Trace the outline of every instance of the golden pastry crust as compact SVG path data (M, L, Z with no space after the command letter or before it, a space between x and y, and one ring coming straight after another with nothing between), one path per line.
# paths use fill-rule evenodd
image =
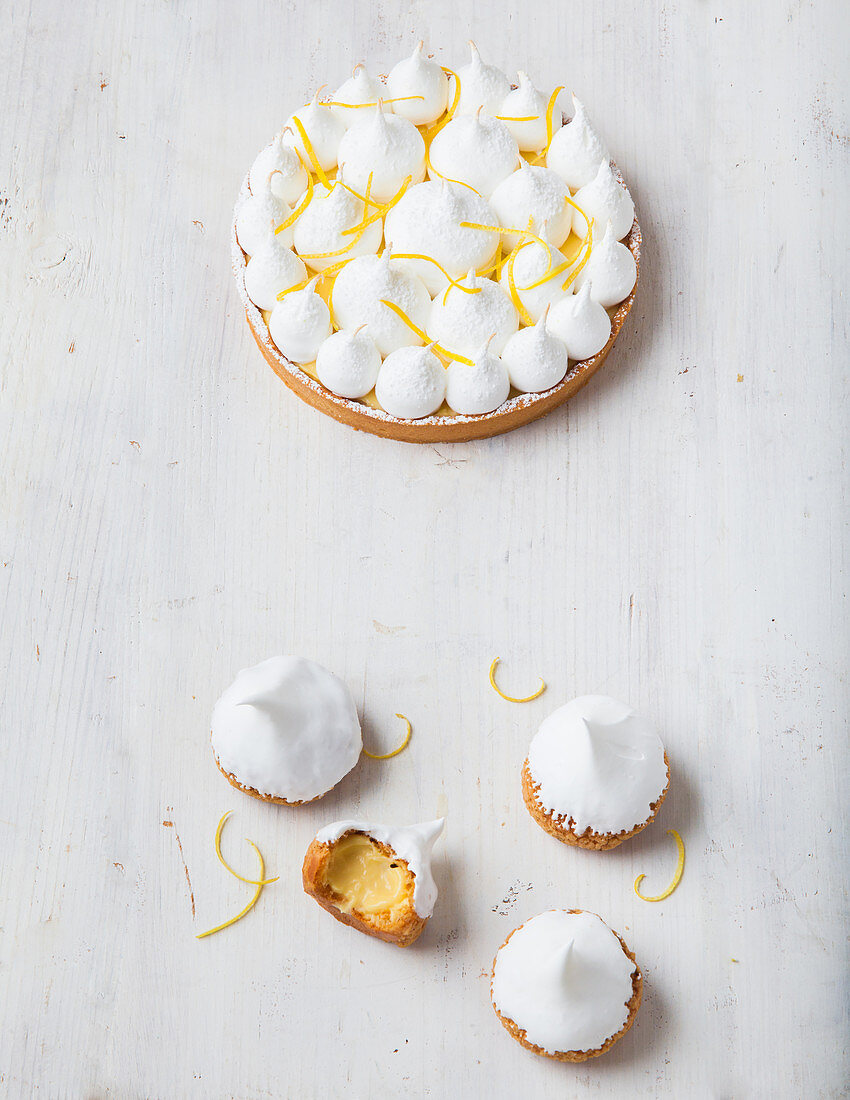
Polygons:
M407 885L408 903L401 917L393 921L375 914L360 914L356 911L346 912L340 909L338 903L343 900L323 880L325 871L333 845L312 840L307 850L302 867L302 880L304 891L339 921L366 934L401 947L408 947L420 936L429 918L418 916L413 905L413 894L414 876L405 860L399 858L390 847L370 837L373 844L385 855L404 868L410 880ZM349 830L338 839L356 832L360 830Z
M240 782L235 775L225 770L214 752L214 757L218 768L232 786L244 793L263 801L282 805L297 806L309 804L324 796L327 791L309 800L291 801L278 796L263 794L256 789Z
M528 759L524 762L522 770L522 792L527 809L536 822L548 833L566 844L592 850L611 850L638 833L653 821L669 790L670 778L669 761L665 751L664 760L667 770L667 782L658 800L650 805L651 812L647 820L630 830L625 830L618 833L597 833L589 828L579 835L573 830L573 818L567 819L544 807L538 798L539 784L534 782L531 776Z
M629 1014L622 1028L614 1035L608 1038L600 1047L590 1051L568 1051L552 1053L528 1041L525 1030L521 1028L509 1017L502 1015L493 1000L492 986L497 954L494 958L491 970L491 1002L498 1018L514 1039L527 1049L538 1055L563 1062L580 1063L605 1053L630 1029L633 1024L642 999L642 975L634 956L620 935L612 929L620 943L625 954L636 965L632 978L632 996L628 1002ZM504 946L522 925L512 931L501 946ZM585 911L578 909L572 909L566 911L575 914Z
M349 426L381 437L414 443L458 442L491 437L516 429L543 416L565 402L583 388L602 365L619 333L633 304L639 279L642 235L636 218L624 243L633 253L637 269L635 285L625 300L609 310L612 326L610 337L603 349L591 358L572 363L564 379L554 387L541 393L512 394L508 401L493 412L475 416L457 416L445 405L434 415L417 420L394 418L359 401L339 397L324 387L304 370L286 358L274 345L261 312L247 298L243 281L248 258L237 242L234 222L232 230L233 267L246 307L246 319L259 349L274 372L299 398L314 408ZM625 187L616 165L612 162L612 168Z

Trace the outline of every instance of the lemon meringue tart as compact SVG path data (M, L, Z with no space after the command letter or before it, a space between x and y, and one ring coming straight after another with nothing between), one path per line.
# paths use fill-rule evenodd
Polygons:
M607 1052L632 1026L642 998L642 974L625 942L595 914L579 910L554 909L538 915L511 932L494 958L491 982L491 1002L502 1024L523 1047L537 1054L565 1062L582 1062Z
M522 769L522 793L529 813L546 832L567 844L588 849L610 850L638 833L654 819L668 791L670 779L668 759L659 736L649 722L625 704L606 696L591 695L580 697L557 709L543 721L532 741Z
M431 851L444 826L444 818L430 822L397 828L354 821L336 822L320 830L306 851L302 872L303 889L339 921L367 934L402 947L409 946L419 937L432 914L438 895L431 869Z
M232 236L234 270L251 332L270 366L297 395L315 408L357 429L409 442L459 441L495 435L536 419L574 395L603 363L632 306L639 269L641 236L630 193L581 103L574 97L569 121L560 104L563 88L539 90L524 72L512 83L501 70L483 61L472 43L469 62L454 72L426 55L422 43L381 78L359 65L336 92L297 108L247 173L237 201Z

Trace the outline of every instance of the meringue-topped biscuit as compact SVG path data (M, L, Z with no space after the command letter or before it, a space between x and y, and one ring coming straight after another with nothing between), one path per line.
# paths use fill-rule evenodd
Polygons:
M437 899L437 889L431 869L431 855L434 844L444 827L444 818L406 827L392 827L357 821L339 821L322 828L308 847L302 869L302 880L305 891L338 920L360 931L399 946L408 946L419 937L432 913Z
M386 114L380 101L363 120L352 125L341 140L338 155L340 168L345 172L346 182L360 193L364 193L371 177L371 196L379 202L387 202L396 194L407 178L413 185L425 179L425 143L416 126L404 117Z
M360 726L354 702L346 685L336 676L313 661L293 656L278 656L239 672L232 685L222 694L213 711L211 740L216 762L233 786L263 800L294 805L314 801L336 785L357 763L362 747Z
M429 151L429 177L467 184L485 198L489 198L500 183L513 173L519 162L519 154L515 139L503 122L481 113L480 108L475 114L455 117L433 138Z
M631 1028L642 998L642 975L633 955L621 938L595 914L576 909L552 909L530 919L511 932L494 958L491 982L491 1002L502 1024L521 1045L537 1054L565 1062L581 1062L604 1053Z
M232 243L234 262L249 325L265 358L282 380L309 404L347 424L398 440L438 442L486 437L530 421L572 396L602 363L633 304L641 238L627 190L578 99L565 129L555 93L541 92L523 72L515 89L498 66L483 60L472 43L468 63L450 69L427 55L421 43L384 78L361 63L347 80L293 111L282 131L257 155L239 196ZM511 362L494 363L515 334ZM483 343L492 336L489 350L474 370ZM381 360L374 387L365 389L375 374L375 352ZM564 353L576 361L570 370L562 369ZM444 401L450 373L453 405ZM546 325L532 332L548 306ZM517 385L504 390L513 370ZM320 281L304 285L317 272Z
M638 832L653 820L669 787L669 767L663 744L653 727L630 707L610 697L593 695L580 697L554 711L541 725L532 741L522 772L523 795L531 816L548 832L566 844L600 850L612 849Z

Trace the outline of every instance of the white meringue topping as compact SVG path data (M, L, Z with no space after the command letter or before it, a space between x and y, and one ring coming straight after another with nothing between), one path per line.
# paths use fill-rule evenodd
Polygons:
M494 964L491 992L493 1004L500 1014L525 1032L525 1040L551 1054L596 1051L622 1030L628 1020L636 965L626 953L618 937L597 915L583 911L549 910L522 924L498 951Z
M460 226L461 221L496 227L499 223L494 211L484 199L469 188L456 184L429 181L410 188L385 218L386 239L393 242L395 254L417 253L431 256L454 278L459 278L471 268L480 269L488 264L499 246L499 236L495 233ZM422 260L398 261L419 276L432 295L445 286L446 279L435 265Z
M557 275L546 276L547 271L555 271L566 262L566 257L554 246L545 247L537 240L531 239L516 252L512 264L513 276L517 294L526 311L536 322L548 306L566 296L563 286L572 268L567 268ZM511 267L505 262L500 273L500 283L506 293L510 293L509 274ZM541 231L542 240L546 240L546 226ZM540 279L545 279L539 285L534 286ZM532 230L536 229L533 222Z
M437 889L431 869L432 848L443 830L445 818L406 827L393 827L350 820L335 822L324 827L315 836L316 841L323 844L332 844L349 832L362 833L387 846L401 859L405 861L414 876L414 890L413 903L416 913L423 918L431 917L437 898Z
M524 72L518 72L518 88L508 93L498 109L497 115L504 120L517 142L521 151L538 151L546 146L548 136L546 118L547 100L536 88ZM556 101L552 114L553 134L562 125L562 118L560 110ZM528 119L528 121L515 121L518 119Z
M257 157L249 172L249 183L253 194L257 194L267 182L276 197L290 206L294 206L307 187L308 175L293 147L285 142L282 131Z
M426 328L431 303L427 289L419 278L391 259L391 252L388 247L381 256L364 256L351 261L337 274L332 293L332 306L335 320L340 327L352 329L365 324L365 331L374 341L381 355L385 356L401 347L421 345L422 341L397 314L382 304L382 300L394 302L421 330Z
M319 276L315 276L305 288L288 293L274 308L268 322L270 336L281 353L293 362L303 365L314 361L322 343L331 333L330 313L327 304L314 290Z
M240 204L236 217L236 233L238 241L243 250L250 256L264 246L270 244L275 237L275 229L289 217L290 209L272 190L269 178L259 184L258 190ZM291 228L277 235L279 242L288 247L292 242L292 233Z
M341 330L331 334L320 346L316 358L316 373L319 380L326 388L339 396L351 399L362 398L374 388L381 365L381 357L372 338L360 328L354 331Z
M272 310L277 304L277 295L299 284L307 278L307 270L302 260L289 248L274 237L271 241L259 248L250 258L245 270L245 287L249 298L259 309Z
M305 131L318 161L325 172L336 166L338 146L345 130L343 122L330 108L320 103L317 92L311 103L297 110L288 120L284 128L285 134L284 140L300 152L305 164L309 164L309 157L303 141L294 121L295 117L299 120Z
M455 116L464 115L473 115L480 109L488 115L495 115L510 92L512 87L506 75L499 68L484 63L474 42L470 41L471 60L468 64L458 69L457 74L460 80L461 89Z
M361 731L354 702L346 685L322 666L300 657L278 656L241 671L216 704L212 719L212 747L220 766L243 784L262 793L295 802L313 800L337 784L357 763L362 747Z
M567 186L557 174L542 166L532 166L522 159L519 168L498 185L492 194L490 201L502 224L524 229L530 216L537 225L545 225L546 238L557 247L564 243L570 232L572 220L572 209L566 202L569 192ZM513 233L504 236L505 247L512 249L519 243L521 235Z
M393 100L393 112L418 125L433 122L441 116L446 109L448 93L448 79L440 65L424 56L424 43L420 41L409 58L397 63L387 77L388 96Z
M318 185L314 189L312 200L295 223L293 237L295 249L313 271L320 271L347 258L375 253L380 246L382 235L382 225L380 220L371 223L362 234L344 232L357 226L364 220L364 202L344 187L343 174L341 170L329 191Z
M417 347L402 347L388 355L381 367L375 389L376 398L381 406L389 415L402 418L418 419L436 412L444 401L446 389L446 372L437 356L429 348Z
M438 293L431 306L426 329L430 337L448 351L468 357L475 353L491 335L490 352L498 357L511 335L516 332L519 321L517 312L510 298L498 284L490 279L477 277L473 269L458 286L450 286ZM462 288L468 288L476 293L466 293Z
M591 297L591 284L588 280L577 293L554 302L549 314L548 325L551 332L565 343L570 358L574 360L585 360L595 355L605 347L611 334L611 321L605 309Z
M475 114L455 117L434 137L429 150L429 175L468 184L487 199L499 185L518 167L519 155L516 142L505 124L495 119L477 112Z
M637 265L631 250L625 245L617 241L610 221L609 220L604 236L593 248L589 259L576 281L579 288L587 281L591 282L591 298L605 307L611 307L623 301L633 289L637 278Z
M365 110L372 105L376 105L381 97L387 94L383 86L371 78L363 64L358 64L354 69L351 77L343 83L333 96L333 103L330 108L335 116L339 118L347 128L360 122ZM385 105L384 110L390 112L392 109L391 105Z
M370 174L372 178L371 196L378 202L387 202L394 196L409 176L414 185L425 179L425 143L417 128L404 117L384 113L381 105L366 112L367 117L351 126L340 142L338 157L340 168L344 170L347 183L360 193L364 195Z
M499 357L489 351L489 339L478 351L471 365L455 361L448 363L446 399L452 411L462 415L478 415L492 412L505 402L509 396L510 386L507 370Z
M548 331L546 324L547 318L545 312L534 326L522 328L509 338L501 354L502 361L507 369L511 385L521 392L542 392L558 384L566 374L568 366L568 358L565 344Z
M592 181L601 161L609 162L609 156L601 139L589 120L583 105L573 94L574 115L570 122L555 133L547 152L546 163L547 167L557 172L573 191Z
M615 239L622 240L631 230L635 214L633 202L629 192L616 177L607 160L602 160L592 181L582 187L574 194L574 201L588 217L594 219L596 227L602 227L610 220ZM580 212L573 211L573 228L578 236L583 237L586 232L586 221Z
M598 834L616 834L644 824L667 786L668 776L662 743L653 727L629 706L609 697L592 695L577 698L553 712L541 725L529 748L528 769L533 782L540 785L535 795L542 806L565 820L572 819L574 832L579 835L589 829Z

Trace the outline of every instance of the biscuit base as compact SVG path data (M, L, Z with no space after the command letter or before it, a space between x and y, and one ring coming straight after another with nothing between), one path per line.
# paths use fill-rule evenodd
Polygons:
M651 812L646 821L629 830L625 830L618 833L598 833L589 828L579 834L574 831L574 820L547 809L543 806L538 797L540 786L531 777L528 759L524 762L522 770L522 792L527 809L536 822L548 833L565 844L592 850L611 850L638 833L653 821L668 792L670 781L669 761L665 751L664 760L667 770L667 782L660 796L650 807Z
M618 939L625 954L635 965L635 970L632 976L632 996L628 1002L629 1014L622 1028L614 1035L610 1037L598 1048L588 1051L574 1051L550 1052L528 1040L524 1029L520 1028L511 1018L503 1015L492 1000L492 984L497 956L494 957L491 973L491 1003L501 1023L517 1042L530 1051L538 1055L562 1062L580 1063L599 1056L607 1052L632 1026L642 999L643 978L640 969L636 964L635 955L629 949L619 933L611 929ZM502 945L503 948L519 928L512 931ZM580 913L584 910L572 909L569 913Z
M338 908L334 893L321 884L322 872L330 854L331 845L313 839L307 850L302 867L302 880L304 891L337 920L365 934L400 947L406 947L417 941L430 917L420 917L411 906L410 912L390 929L382 930L352 912L347 913ZM385 844L369 838L386 854L410 870L407 861L400 858Z
M248 298L245 283L246 254L239 245L233 223L231 238L233 267L250 330L264 358L275 373L301 400L330 417L353 428L382 437L410 443L462 442L490 437L514 430L539 418L561 405L581 390L603 364L617 337L633 304L639 280L642 236L639 224L635 217L631 230L623 242L634 255L637 271L635 284L627 298L615 307L611 316L611 332L608 342L596 355L585 360L572 362L562 382L541 393L513 393L506 402L493 412L480 415L433 415L416 420L393 417L360 401L343 398L334 394L280 352L271 339L267 325L260 311ZM244 196L250 190L246 176L240 195ZM612 170L625 187L616 165L612 161Z
M253 787L241 783L234 774L230 773L224 769L215 753L214 756L217 767L232 786L244 793L263 801L282 805L295 806L305 805L315 801L327 794L327 790L309 800L288 800L279 796L265 794Z

